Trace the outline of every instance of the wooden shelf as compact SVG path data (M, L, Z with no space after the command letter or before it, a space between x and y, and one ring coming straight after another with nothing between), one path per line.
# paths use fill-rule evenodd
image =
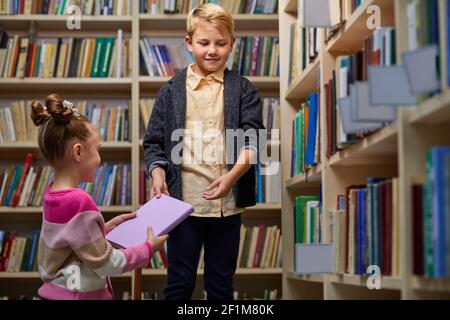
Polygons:
M131 91L131 84L132 82L130 78L26 78L22 79L14 78L2 78L0 81L0 92L10 91L8 93L27 90L27 91L38 90L49 90L50 87L53 90L59 90L84 91L112 90Z
M37 280L41 281L40 275L39 272L0 272L0 281L3 280L16 280L20 279L33 280ZM132 277L132 274L133 273L129 272L124 274L112 277L112 279L128 279Z
M420 124L432 125L435 124L450 124L450 90L448 90L443 93L429 99L419 106L417 107L417 111L410 121L410 123L415 125Z
M158 14L154 15L148 14L139 14L140 28L142 30L160 30L165 31L170 30L175 31L179 31L181 36L183 36L186 29L186 24L187 14ZM234 14L233 16L235 20L235 31L260 30L264 31L271 30L278 31L278 14Z
M389 0L365 0L367 1L362 1L362 3L349 18L341 29L328 43L326 49L330 52L342 53L351 52L355 52L361 50L363 46L363 41L369 37L372 34L373 30L368 29L366 24L368 19L370 16L367 12L367 8L372 5L378 6L381 10L381 26L394 26L395 22L394 13L394 9L395 1Z
M368 276L355 275L347 274L341 275L331 275L327 276L328 280L333 283L336 283L350 285L366 287L367 283ZM396 277L382 276L381 281L381 289L401 290L401 279Z
M308 275L298 274L294 272L288 272L287 274L287 278L292 280L296 280L312 282L319 283L323 283L324 281L325 276L321 274L313 275Z
M261 204L255 204L257 205L250 207L248 207L244 210L249 211L268 211L281 210L281 204L277 203L259 203Z
M300 189L302 188L314 186L322 182L322 168L321 164L318 164L306 172L299 175L291 178L286 181L286 188L291 189Z
M27 141L29 142L12 142L2 143L0 146L0 151L15 150L23 150L21 149L30 150L34 150L32 151L38 150L38 146L37 142ZM132 146L132 142L119 141L121 142L101 142L101 150L110 150L114 151L121 150L131 150Z
M317 85L318 73L320 64L320 60L318 56L313 62L309 64L302 74L300 74L298 78L293 80L287 91L286 95L286 99L306 99L308 95L312 92L317 90L318 84Z
M298 0L288 0L288 1L284 9L285 12L291 14L297 14L298 8Z
M131 31L132 16L82 16L81 21L81 30L71 30L67 28L67 22L68 16L58 15L51 15L37 14L35 15L16 15L14 16L2 15L0 21L0 26L4 29L10 31L29 31L31 23L35 24L37 30L42 31L50 30L51 31L68 32L73 33L76 37L76 33L80 31L84 32L89 31L112 31L117 32L118 29L122 29L125 31Z
M42 207L0 207L0 214L13 213L20 213L31 214L42 213L43 209ZM98 207L101 213L125 213L132 212L133 210L132 206L100 206Z
M270 90L275 92L279 90L279 77L256 77L250 76L245 78L247 78L251 81L253 85L260 90ZM141 91L151 90L155 90L160 88L164 83L171 79L171 77L161 77L141 76L139 79L140 87Z
M329 161L329 165L334 166L367 165L385 163L395 163L397 159L398 131L396 122L377 131L342 150L332 156Z
M240 268L236 270L235 276L239 276L266 275L281 276L282 272L282 268ZM167 276L167 269L142 269L142 276ZM197 272L198 275L203 276L204 272L204 269L198 269Z
M417 276L413 276L412 279L412 288L416 290L431 291L438 292L442 292L449 293L450 291L450 279L433 279L422 277Z

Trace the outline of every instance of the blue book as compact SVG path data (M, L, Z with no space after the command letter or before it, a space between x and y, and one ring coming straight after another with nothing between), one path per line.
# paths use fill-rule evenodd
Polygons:
M34 230L32 236L32 241L31 250L27 266L26 271L31 272L33 271L35 260L36 258L38 245L39 239L40 230Z
M358 196L357 219L357 265L356 274L360 275L365 273L363 269L364 253L364 248L365 234L364 230L365 222L365 196L366 194L365 189L358 189Z
M319 97L317 93L312 93L310 96L310 105L309 109L308 130L307 145L305 159L305 163L312 166L315 165L315 153L316 147L317 127L318 105L318 99Z
M446 261L447 239L448 235L446 233L446 221L450 217L446 217L445 206L445 161L446 157L450 156L450 147L436 147L431 149L431 157L432 165L430 174L432 193L432 224L434 252L433 258L434 262L434 276L438 278L446 276Z
M103 178L102 185L97 205L103 205L103 202L106 191L106 187L108 183L108 182L112 167L108 166L106 168L105 174Z
M262 182L261 167L261 163L259 162L258 161L257 166L257 203L262 203L263 201L263 187Z
M378 211L378 192L376 184L383 181L383 179L373 178L368 178L367 183L366 200L367 198L366 209L366 250L367 255L366 260L366 266L373 265L377 264L376 254L377 238L378 240L377 234L379 227L377 220L379 215Z
M6 232L1 230L0 231L0 257L1 257L3 245L3 242L5 238Z
M450 85L450 45L450 41L447 41L447 74L448 80L447 78L448 84L449 87ZM447 34L446 38L449 39L450 39L450 0L447 0Z

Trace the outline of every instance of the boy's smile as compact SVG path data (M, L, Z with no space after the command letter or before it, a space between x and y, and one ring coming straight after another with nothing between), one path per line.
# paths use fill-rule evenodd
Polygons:
M220 69L227 62L229 55L233 49L234 39L228 31L224 30L222 32L211 23L206 21L198 22L198 26L191 38L187 35L185 39L188 50L193 54L196 63L194 69L199 75L206 76Z

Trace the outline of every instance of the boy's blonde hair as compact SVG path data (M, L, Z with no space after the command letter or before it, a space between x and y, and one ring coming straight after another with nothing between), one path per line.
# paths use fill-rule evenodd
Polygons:
M199 22L208 22L214 25L218 29L222 32L226 30L233 36L234 32L234 21L230 13L222 7L218 5L210 3L206 3L198 6L191 11L188 16L187 21L187 34L191 38L198 26Z

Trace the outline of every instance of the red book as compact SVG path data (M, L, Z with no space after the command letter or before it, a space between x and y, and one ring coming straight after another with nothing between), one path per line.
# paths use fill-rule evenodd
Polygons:
M265 229L263 225L259 225L259 229L258 233L257 244L255 252L255 254L253 262L253 267L256 268L259 266L258 263L260 259L262 242L263 237L264 233L264 229Z
M372 63L373 65L378 66L381 64L381 50L377 50L373 52L373 56L372 59L373 57Z
M33 159L32 153L28 153L25 160L23 171L22 170L22 175L19 182L19 185L13 197L12 204L13 208L17 206L20 199L21 194L25 179Z
M142 204L146 203L145 198L146 193L145 176L145 172L144 170L140 170L139 173L139 203Z
M413 245L413 273L416 275L424 275L424 267L423 230L423 187L420 183L412 186L412 202L413 224L413 239L412 237Z
M168 262L166 254L164 248L162 248L159 252L162 260L163 262L164 268L168 269Z
M12 244L14 239L16 235L16 231L14 230L10 232L6 238L2 252L1 260L0 265L0 271L2 272L6 271L6 270L10 256Z

